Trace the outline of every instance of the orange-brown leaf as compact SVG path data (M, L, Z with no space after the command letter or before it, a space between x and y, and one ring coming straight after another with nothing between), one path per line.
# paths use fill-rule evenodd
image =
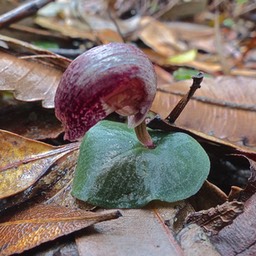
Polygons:
M37 205L14 214L13 216L0 219L0 255L11 255L15 253L20 253L41 244L42 243L53 240L61 236L66 235L91 225L95 223L120 217L119 211L110 211L97 213L87 212L89 211L76 210L64 207L53 205Z
M244 144L252 147L256 147L255 127L256 119L255 97L256 81L254 78L240 77L233 77L223 76L215 79L205 78L202 84L202 88L196 92L193 98L177 120L176 124L184 127L193 129L238 144ZM165 119L175 105L184 94L188 91L191 81L182 81L171 84L159 84L158 91L154 102L152 108L153 111L159 114Z
M26 189L36 182L41 177L46 173L49 168L53 163L72 150L77 149L78 145L74 144L69 144L62 147L56 147L40 142L29 139L23 137L6 131L0 130L0 139L1 143L0 152L0 199L2 199L16 194Z

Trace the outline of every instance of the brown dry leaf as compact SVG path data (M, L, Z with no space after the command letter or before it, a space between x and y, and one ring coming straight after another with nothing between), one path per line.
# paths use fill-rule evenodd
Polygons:
M139 37L144 43L150 47L156 52L166 57L168 57L178 53L178 52L187 50L186 46L182 41L178 40L177 35L174 31L168 28L168 26L158 21L151 17L145 17L141 19L140 26L141 28L139 32Z
M72 209L64 207L52 205L38 205L19 211L10 216L6 216L0 219L0 234L1 238L0 243L0 255L11 255L15 253L19 253L32 248L45 242L53 240L61 236L66 235L94 224L102 221L114 219L120 217L121 215L119 211L104 211L100 213L94 213L86 211Z
M243 256L256 255L256 224L255 220L256 210L255 206L256 204L256 193L250 199L245 202L244 207L244 212L235 219L232 224L224 228L216 235L211 237L211 241L219 252L223 255L235 256L236 255Z
M256 139L254 126L256 122L255 92L256 88L256 78L222 76L214 79L209 78L205 78L202 83L202 88L196 92L193 98L177 120L176 125L196 130L236 144L256 147ZM173 108L183 95L187 93L191 83L190 79L170 84L158 84L158 91L152 106L151 110L161 115L162 118L166 118Z
M186 133L195 138L203 147L207 149L207 152L221 156L225 155L236 154L242 155L254 161L256 161L256 152L253 150L244 147L238 146L233 144L217 138L198 131L174 125L175 124L170 124L166 121L161 119L161 118L156 117L151 120L148 124L148 128L149 127L153 129L158 129L169 132L171 131L174 132L181 132Z
M203 185L197 193L193 196L188 199L188 200L195 210L198 211L211 208L211 207L215 207L218 205L222 204L227 201L228 198L226 194L219 188L210 182L206 180Z
M118 32L115 31L110 29L102 29L104 30L95 31L96 35L97 33L97 38L104 44L106 44L112 42L121 42L122 44L123 40L123 39Z
M14 39L9 38L4 36L0 36L0 90L4 90L13 91L16 98L23 101L37 101L42 100L43 107L50 108L54 108L54 98L55 92L62 74L70 62L70 60L52 53L48 51L40 49L30 44Z
M222 68L219 63L210 59L206 59L202 54L197 53L196 55L197 59L195 60L185 61L181 63L175 63L172 61L166 56L164 56L156 52L151 49L142 49L148 56L152 62L153 62L161 66L173 67L174 65L184 67L184 66L193 68L199 70L200 70L209 74L216 74L216 72L218 72L222 71ZM248 74L252 74L250 71Z
M0 139L2 146L0 149L0 199L3 199L12 196L25 190L39 180L57 160L74 150L78 149L78 144L74 143L61 147L54 147L50 145L22 137L6 131L0 130Z
M120 19L117 17L123 13L118 13L113 8L113 1L99 0L88 2L81 1L73 5L67 2L61 5L61 6L57 3L52 3L51 5L52 9L59 9L54 18L50 15L46 9L39 12L39 16L35 17L35 23L45 28L59 32L63 35L73 38L77 38L86 39L93 41L97 41L97 33L100 33L106 30L112 30L113 33L117 32L117 25L123 36L124 35L129 34L133 32L137 28L140 19L140 15L138 14L128 19ZM62 13L61 17L58 13ZM53 12L50 9L49 13Z

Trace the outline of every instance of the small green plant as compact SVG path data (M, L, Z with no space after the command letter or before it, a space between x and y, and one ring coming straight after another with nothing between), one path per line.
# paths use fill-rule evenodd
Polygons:
M134 46L127 44L114 43L94 48L88 51L73 61L63 75L56 93L55 102L55 115L63 122L65 129L65 139L74 140L84 137L80 149L80 153L74 178L72 194L79 199L100 206L110 208L133 208L140 207L153 200L172 202L184 199L194 194L198 191L209 174L210 164L208 156L200 145L189 135L182 133L168 133L160 131L149 131L146 126L145 119L156 93L156 75L152 64L144 53ZM203 77L201 73L195 78L189 92L174 109L168 119L169 122L174 122L195 91L199 87ZM100 121L113 111L128 117L128 129L126 124L107 121Z

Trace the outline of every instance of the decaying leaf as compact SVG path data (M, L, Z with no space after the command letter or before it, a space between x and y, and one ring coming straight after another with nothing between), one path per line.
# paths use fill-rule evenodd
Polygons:
M6 131L0 130L0 139L2 146L0 149L0 160L1 164L0 169L0 200L17 194L27 189L36 182L44 175L46 174L48 170L57 160L74 150L78 149L78 144L71 144L61 147L54 147L50 145L36 141L28 139L18 135Z
M38 205L19 211L10 216L6 216L0 220L0 234L1 238L0 243L0 255L10 255L23 252L45 242L53 240L61 236L69 234L73 232L102 221L113 219L120 217L121 215L119 211L110 211L97 213L87 212L89 211L76 210L64 207L53 205Z
M202 132L233 143L254 147L256 146L256 139L254 129L254 124L256 123L255 106L255 99L254 94L256 81L254 78L240 77L232 77L224 76L213 79L209 78L205 78L202 84L202 88L197 91L182 114L177 120L176 125L194 129ZM157 94L153 103L152 110L157 113L163 118L167 117L167 116L178 101L182 95L186 94L191 82L186 80L171 84L159 84Z
M209 238L202 228L195 224L191 224L191 225L186 226L178 233L176 238L180 244L184 252L184 255L199 256L203 256L207 255L212 256L221 256L216 250L212 244L211 243Z
M211 237L210 238L212 242L215 246L218 251L223 255L235 256L236 255L243 256L256 255L256 246L255 248L256 240L256 224L255 220L256 210L255 206L256 204L256 194L255 194L244 203L244 212L235 219L232 224L222 229L218 234Z
M16 98L25 101L37 101L42 100L43 107L50 108L54 108L54 97L57 86L62 73L66 68L70 62L69 60L45 50L43 50L32 45L18 40L9 38L4 36L0 36L0 80L0 90L4 90L13 91Z
M214 208L210 208L210 209L192 213L188 216L186 220L186 224L196 223L197 224L205 229L205 231L209 232L211 234L216 234L222 229L226 226L230 225L237 216L243 212L244 205L242 202L234 201L229 202L227 201L221 205L217 206Z
M35 202L40 203L51 203L56 204L67 207L84 209L88 210L92 209L92 206L84 204L78 204L79 202L75 198L71 196L70 192L74 174L75 167L77 162L78 150L73 150L56 160L52 166L50 166L46 173L37 181L25 190L13 196L6 198L0 202L0 212L5 209L7 209L15 205L19 205L23 203L30 205ZM1 213L5 215L5 212Z

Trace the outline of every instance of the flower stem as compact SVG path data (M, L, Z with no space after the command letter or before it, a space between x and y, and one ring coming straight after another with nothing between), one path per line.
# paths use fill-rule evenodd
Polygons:
M142 123L134 128L135 130L136 135L138 139L145 147L153 149L154 147L155 149L155 146L149 133L148 132L145 121L145 119Z

